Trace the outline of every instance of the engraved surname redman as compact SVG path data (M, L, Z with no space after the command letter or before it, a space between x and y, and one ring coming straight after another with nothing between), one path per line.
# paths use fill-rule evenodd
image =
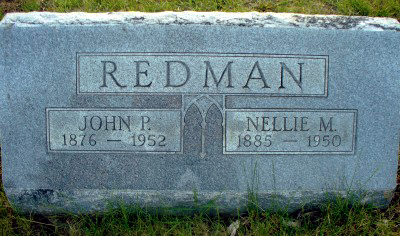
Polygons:
M191 70L187 63L183 61L165 61L165 78L164 87L181 87L185 86L191 77ZM210 61L204 61L205 65L203 71L205 71L204 88L207 88L213 85L218 88L225 77L227 82L225 84L225 88L235 88L232 84L232 76L231 69L234 62L232 61L228 62L218 80L211 65ZM264 74L266 71L260 67L259 61L255 61L253 66L249 68L248 73L244 80L240 78L244 84L238 84L244 88L251 88L258 87L264 89L269 89L266 77ZM154 81L147 79L154 69L150 66L150 62L146 60L147 61L136 61L133 65L136 69L136 74L131 76L135 82L130 82L129 84L134 87L146 87L150 88ZM284 62L279 62L280 68L276 66L280 71L279 77L275 78L268 78L271 79L278 79L280 84L279 89L285 89L285 83L287 83L286 76L293 80L298 87L302 90L302 68L304 63L298 63L298 72L297 77L292 71ZM108 87L108 81L118 88L122 90L129 85L122 85L115 76L118 70L118 66L116 62L110 61L101 61L102 65L103 65L102 84L100 88ZM172 83L171 67L174 66L176 70L181 70L180 72L184 74L183 78L178 78L179 83ZM141 84L141 78L146 77L148 82L145 85ZM146 69L142 70L140 68L141 64L147 65ZM209 80L215 83L208 82ZM208 78L211 76L212 80Z
M133 53L118 54L108 53L92 54L78 53L78 93L170 93L197 94L201 93L216 94L256 94L297 96L326 96L327 74L328 56L305 56L249 54L181 54L151 53L147 54Z

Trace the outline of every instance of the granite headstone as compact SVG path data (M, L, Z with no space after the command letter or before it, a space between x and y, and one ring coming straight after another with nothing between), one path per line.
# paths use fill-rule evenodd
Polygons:
M74 13L67 14L36 12L7 14L0 24L0 122L4 189L12 205L22 211L43 213L104 211L111 205L121 203L145 208L192 212L206 206L223 213L235 213L253 203L262 208L295 210L305 206L316 206L331 198L357 196L359 201L384 207L388 205L395 189L399 142L400 82L400 25L395 19L359 17L264 13L207 13L185 12L141 13L135 12L98 14Z

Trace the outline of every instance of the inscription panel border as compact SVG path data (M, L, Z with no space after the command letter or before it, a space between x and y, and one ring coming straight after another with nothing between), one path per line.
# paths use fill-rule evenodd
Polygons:
M211 95L224 95L228 96L230 95L234 96L241 95L253 95L273 97L328 97L329 60L329 55L298 54L280 54L258 53L228 53L206 52L76 52L76 95L126 95L130 96L137 95L200 95L204 94ZM213 57L253 57L276 58L290 58L315 59L324 60L324 94L308 94L304 95L300 94L293 94L265 93L206 93L202 92L196 93L190 92L186 93L178 92L80 92L80 65L79 61L81 56L131 56L129 55L136 56L180 56L204 56L209 55Z
M103 108L105 107L99 108L72 108L62 107L64 108L56 107L45 107L46 125L46 143L47 149L46 147L48 153L107 153L122 153L120 154L126 153L126 154L130 153L153 154L183 154L183 126L182 109L142 109L120 108ZM180 141L179 139L180 145L180 151L140 151L118 150L50 150L50 125L49 112L52 111L125 111L123 110L132 111L178 111L180 115Z
M336 155L334 154L349 155L354 155L355 153L357 124L358 116L358 109L323 109L301 108L252 108L248 109L225 109L224 113L223 140L223 154L230 155L286 155L319 154ZM313 151L262 151L258 152L250 151L226 151L227 144L226 135L227 130L226 113L231 111L240 112L253 112L266 111L289 112L298 112L302 111L309 112L332 112L353 113L352 147L352 151Z

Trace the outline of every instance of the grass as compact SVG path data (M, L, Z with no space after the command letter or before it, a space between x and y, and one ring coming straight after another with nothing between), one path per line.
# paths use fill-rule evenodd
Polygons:
M248 213L234 217L211 216L204 214L198 214L193 217L183 216L151 215L143 210L122 206L117 209L110 209L106 214L76 215L55 215L51 216L29 215L21 215L13 211L8 202L0 181L0 235L7 235L118 235L230 235L229 226L233 223L238 222L237 235L267 235L271 234L288 235L300 234L309 235L400 235L400 192L398 188L388 209L382 210L367 206L349 204L351 200L339 199L335 202L328 202L319 209L307 210L301 210L290 214L286 213L273 213L258 209L254 205L249 206ZM272 1L264 0L167 0L24 0L17 1L7 0L0 0L0 19L8 12L51 11L62 12L79 11L96 12L119 11L144 11L148 12L193 10L194 11L215 11L238 12L254 11L265 12L292 12L310 14L331 14L390 17L400 19L400 0L276 0ZM250 196L256 202L255 196Z
M97 12L124 11L141 11L148 12L171 11L183 11L187 10L198 11L215 11L238 12L258 11L261 12L289 12L311 14L335 14L346 15L369 16L390 17L400 19L400 0L0 0L0 19L5 13L19 11L25 12L34 11L44 11L67 12L74 11Z
M249 204L247 213L239 213L234 217L222 216L218 214L214 216L200 213L193 216L180 216L149 214L143 209L121 205L117 208L111 208L107 213L78 215L70 214L45 216L39 215L19 214L13 211L8 202L3 189L2 183L0 181L0 235L231 235L231 225L236 223L238 227L235 235L400 235L400 187L396 189L395 196L387 209L379 209L366 205L354 204L354 200L350 198L346 199L338 198L321 206L317 209L303 209L293 213L281 212L275 213L257 208L255 204ZM250 193L249 198L254 203L258 200ZM250 192L255 189L253 185L249 187ZM400 180L400 172L398 172L398 180Z
M4 193L1 194L0 223L2 235L230 235L229 225L238 222L237 235L317 235L398 235L400 231L400 205L398 197L398 193L388 209L380 210L372 207L357 205L351 205L349 200L344 199L334 203L327 203L319 209L309 211L301 210L292 214L284 213L273 213L252 209L245 215L239 215L235 217L223 217L218 215L211 217L204 214L198 214L192 217L186 216L154 215L148 214L143 210L122 206L117 209L110 210L104 214L78 215L57 215L44 217L39 215L20 215L13 212L6 201Z

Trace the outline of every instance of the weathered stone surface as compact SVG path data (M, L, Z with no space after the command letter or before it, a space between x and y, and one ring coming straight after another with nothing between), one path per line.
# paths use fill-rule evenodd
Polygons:
M395 19L379 18L287 14L166 12L162 13L127 13L98 14L76 13L63 14L51 13L8 14L0 24L0 94L3 182L7 196L14 207L26 212L32 211L42 213L104 211L111 204L122 203L175 212L192 212L211 206L223 213L235 213L254 203L263 208L295 210L306 205L314 206L339 196L356 196L363 202L385 207L389 202L396 184L400 104L400 25Z

